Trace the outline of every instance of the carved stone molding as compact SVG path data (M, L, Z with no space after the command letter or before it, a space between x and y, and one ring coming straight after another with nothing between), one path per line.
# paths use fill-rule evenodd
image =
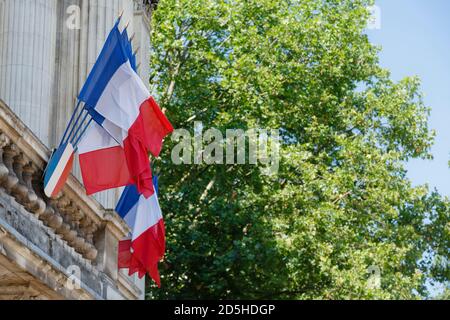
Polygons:
M94 242L95 233L104 228L106 224L112 224L118 240L129 231L121 219L115 216L105 215L105 210L94 200L84 194L84 190L78 181L71 175L68 182L56 199L49 199L44 196L42 179L44 167L50 153L12 113L8 115L13 119L9 123L16 121L20 125L12 128L21 130L13 131L2 125L0 120L0 186L28 211L33 214L65 241L87 260L94 262L99 254ZM10 112L5 105L0 111ZM18 136L26 134L30 139ZM47 158L42 159L42 154L47 154Z
M35 190L36 185L33 186L32 181L33 174L37 172L37 168L25 154L2 133L1 146L0 172L3 186L7 192L13 196L17 202L40 219L57 234L61 236L72 247L85 258L91 261L95 260L97 255L97 251L92 241L93 237L89 233L84 231L83 228L90 231L100 229L100 221L88 220L89 224L85 222L82 229L80 226L80 220L85 217L84 213L73 201L63 194L60 195L59 199L46 199L42 197L42 190ZM90 235L85 239L83 235Z
M3 149L9 144L9 140L7 136L5 134L1 133L0 134L0 183L2 186L4 181L5 181L8 176L9 172L9 170L6 166L3 160L4 151Z

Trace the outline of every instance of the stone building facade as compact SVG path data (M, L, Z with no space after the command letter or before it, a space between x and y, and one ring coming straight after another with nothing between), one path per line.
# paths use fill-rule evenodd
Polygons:
M151 14L157 1L145 0L0 0L0 299L144 299L144 281L117 271L117 244L130 230L113 210L119 196L118 191L109 191L93 197L87 197L79 178L79 171L77 167L56 201L43 196L42 183L43 172L52 149L57 145L74 109L77 95L96 59L108 34L119 14L123 11L122 23L128 23L129 35L134 34L132 47L136 48L140 76L145 80L149 70L150 34L149 29Z

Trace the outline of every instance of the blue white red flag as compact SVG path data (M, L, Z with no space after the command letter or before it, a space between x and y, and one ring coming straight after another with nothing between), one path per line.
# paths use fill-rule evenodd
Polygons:
M172 126L155 101L134 69L132 63L134 58L129 41L124 41L127 37L126 32L120 33L117 23L108 37L104 47L86 82L79 96L79 100L85 102L85 107L98 126L92 123L86 134L82 139L79 146L79 156L84 185L89 194L130 184L135 184L139 192L148 198L153 194L152 176L150 168L148 153L156 157L160 154L163 139L174 130ZM125 162L128 168L121 168Z
M52 156L50 161L47 167L44 179L44 192L47 197L51 198L56 197L63 187L71 171L73 165L74 155L74 149L71 143L69 142L62 145L56 150Z
M44 192L49 197L56 197L64 185L70 173L73 164L74 152L78 150L78 145L88 128L91 142L86 145L86 139L81 149L93 151L93 142L97 143L98 149L106 145L110 146L114 139L101 125L107 127L111 130L121 130L95 111L96 98L108 76L108 62L124 53L134 71L136 71L136 59L126 28L118 37L119 18L108 38L98 60L80 94L80 99L75 109L59 146L52 155L46 168L44 180ZM117 159L117 152L120 156L119 161L113 162L110 166L105 166L104 157L95 158L90 167L83 166L89 194L107 189L125 185L133 182L128 169L125 155L123 150L113 150L113 159ZM93 124L91 116L97 121L98 125ZM82 107L80 112L80 106L83 101L87 104ZM92 176L92 172L98 172L101 174ZM147 176L152 174L146 171ZM111 176L116 172L116 177ZM118 142L113 145L120 145ZM90 120L88 125L85 123Z
M119 242L119 268L124 268L129 269L129 275L137 273L141 279L147 272L160 288L161 284L158 269L158 262L163 258L165 250L165 230L164 223L156 191L151 197L147 198L140 194L135 186L128 186L123 193L116 208L117 213L125 220L132 231L131 239ZM157 177L153 178L155 189L157 191Z

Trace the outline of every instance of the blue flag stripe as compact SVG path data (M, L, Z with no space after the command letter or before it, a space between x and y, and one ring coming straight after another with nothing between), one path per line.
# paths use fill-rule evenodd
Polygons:
M101 52L84 86L79 95L79 100L85 102L85 107L91 114L94 118L94 120L100 124L103 122L99 117L100 115L94 111L96 105L108 83L119 67L125 63L128 59L122 37L117 25L111 31Z
M126 29L125 29L122 34L122 40L124 44L126 53L131 66L134 71L138 71L136 69L136 58L134 54L133 53L132 44L128 37L128 34Z
M44 178L44 185L47 185L61 158L67 146L67 142L58 148L52 156L46 170L46 174Z
M130 185L125 188L119 201L116 208L116 212L123 218L127 215L130 210L134 207L139 200L140 196L141 196L138 191L135 185Z
M129 212L133 209L138 202L141 196L138 191L136 185L131 185L126 187L122 194L120 199L115 209L121 218L125 218ZM153 183L156 195L159 191L158 178L155 174L153 177Z

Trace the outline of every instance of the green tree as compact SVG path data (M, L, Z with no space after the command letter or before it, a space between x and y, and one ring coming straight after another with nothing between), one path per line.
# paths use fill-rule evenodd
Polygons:
M310 299L375 298L399 299L428 297L426 281L445 283L449 280L448 264L436 263L438 259L448 261L450 201L425 187L413 187L407 178L404 163L410 158L428 158L434 135L427 126L429 109L423 104L418 78L407 78L397 83L390 80L389 72L378 65L378 48L371 45L365 33L369 0L161 0L152 20L152 52L150 84L175 128L186 128L193 134L193 121L202 121L205 128L229 129L280 128L283 135L278 175L262 175L262 167L251 165L176 165L169 161L171 150L177 141L167 141L163 156L155 162L161 170L161 204L165 217L167 232L167 256L161 265L163 288L159 290L149 286L148 298L265 298ZM380 270L380 286L370 286L371 267Z

